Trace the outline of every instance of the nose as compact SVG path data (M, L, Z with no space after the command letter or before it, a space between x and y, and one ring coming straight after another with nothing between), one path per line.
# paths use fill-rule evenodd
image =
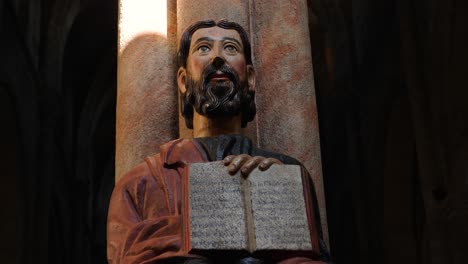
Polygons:
M225 62L226 61L222 58L218 56L217 56L212 60L211 64L216 68L220 68Z

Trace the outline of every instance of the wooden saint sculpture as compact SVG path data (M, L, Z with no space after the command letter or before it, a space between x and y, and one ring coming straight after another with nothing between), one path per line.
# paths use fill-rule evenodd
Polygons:
M287 156L254 147L251 140L241 135L241 128L254 118L256 112L254 99L255 73L251 58L251 47L246 33L242 27L236 23L222 20L218 22L210 21L200 21L188 27L181 37L178 53L178 65L177 82L181 97L181 110L188 128L193 128L193 139L178 139L162 145L158 154L146 158L144 162L137 166L125 175L117 184L113 192L109 208L107 232L107 255L110 263L304 263L323 263L329 259L321 237L320 224L312 181L307 172L298 161ZM186 244L187 209L183 201L187 194L188 169L191 164L221 161L227 171L226 177L234 177L229 175L242 174L245 180L254 171L267 171L280 164L294 164L299 165L305 197L312 202L307 203L308 221L312 246L310 252L296 251L266 252L262 255L253 255L247 252L215 250L203 252L193 252Z

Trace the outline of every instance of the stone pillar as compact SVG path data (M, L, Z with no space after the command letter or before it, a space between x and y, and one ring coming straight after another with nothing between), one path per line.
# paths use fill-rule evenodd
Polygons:
M216 21L223 19L238 22L249 34L250 25L249 0L224 1L218 0L200 0L196 1L188 0L177 0L177 39L179 40L182 33L188 26L197 21L209 19ZM192 130L186 129L184 120L182 116L179 116L179 126L180 136L186 138L192 137ZM248 124L248 126L244 129L244 133L256 143L256 122L254 121Z
M257 76L257 86L256 91L258 143L260 147L292 156L302 162L312 176L314 181L320 210L324 238L328 243L328 238L325 199L323 187L318 120L315 93L306 1L258 0L260 1L252 1L251 12L253 21L252 26L254 51Z
M177 104L175 76L176 69L175 64L175 5L175 1L145 0L120 0L119 19L118 85L116 125L116 181L132 168L143 161L144 157L159 152L159 146L168 141L177 138Z

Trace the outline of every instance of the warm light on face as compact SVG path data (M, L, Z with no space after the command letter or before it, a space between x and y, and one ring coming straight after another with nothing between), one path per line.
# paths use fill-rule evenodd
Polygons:
M120 0L119 13L120 13L119 22L119 51L120 53L130 41L138 35L146 33L157 33L167 37L167 0Z

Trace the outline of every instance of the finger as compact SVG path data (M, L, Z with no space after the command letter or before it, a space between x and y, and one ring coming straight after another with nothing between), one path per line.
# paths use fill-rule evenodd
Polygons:
M230 174L234 174L238 172L241 167L247 160L251 158L252 157L246 154L240 154L242 155L235 156L228 167L228 171Z
M223 164L226 166L228 166L236 156L232 155L228 155L230 156L226 156L223 160Z
M258 156L254 157L245 162L241 169L241 174L244 176L248 176L252 170L256 168L258 165L258 164L262 162L265 158L261 156Z
M271 167L272 164L282 164L282 162L277 159L273 158L265 158L259 165L259 169L262 171L266 170Z

